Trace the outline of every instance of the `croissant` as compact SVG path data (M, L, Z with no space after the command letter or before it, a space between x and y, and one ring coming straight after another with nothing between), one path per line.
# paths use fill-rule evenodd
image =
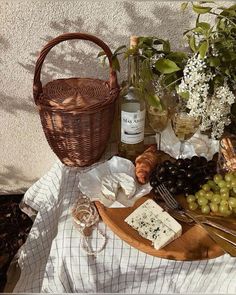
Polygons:
M136 158L135 163L136 166L135 169L136 176L139 183L144 184L148 182L149 178L149 177L151 173L158 163L160 158L160 155L158 155L156 145L152 145L147 149L140 155Z

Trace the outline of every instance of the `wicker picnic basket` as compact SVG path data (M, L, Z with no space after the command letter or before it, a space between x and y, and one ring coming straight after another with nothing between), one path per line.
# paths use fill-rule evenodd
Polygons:
M102 155L107 145L111 131L115 108L115 102L119 92L119 87L117 81L116 73L112 68L112 53L108 46L102 41L96 37L88 34L80 33L68 33L59 36L49 42L42 50L36 64L34 77L33 90L34 98L35 102L38 107L42 125L47 141L54 152L63 163L68 166L87 166L96 162ZM104 81L99 79L85 78L78 78L58 79L50 82L43 86L40 80L41 70L44 61L49 51L56 45L61 42L72 39L79 39L91 41L101 47L108 57L110 69L109 81Z

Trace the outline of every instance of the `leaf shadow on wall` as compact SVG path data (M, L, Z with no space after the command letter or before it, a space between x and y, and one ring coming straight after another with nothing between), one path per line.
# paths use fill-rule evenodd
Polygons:
M153 35L170 40L174 48L179 45L174 43L182 34L184 30L190 28L190 23L191 15L186 12L183 16L178 3L174 6L163 3L156 3L149 17L140 12L139 7L140 3L131 3L128 1L123 1L123 7L127 16L126 35L120 34L117 28L109 26L104 20L98 20L95 28L85 23L82 17L78 17L77 20L64 19L59 22L54 21L50 23L50 29L54 31L55 35L46 35L43 39L42 47L49 41L59 35L68 32L87 32L97 36L103 40L114 50L113 46L117 47L122 44L127 44L129 36L133 34L147 36ZM92 77L104 79L108 79L108 67L102 67L95 55L101 50L97 45L86 41L87 49L80 49L80 40L70 40L59 44L51 50L45 60L41 73L41 80L43 85L47 82L58 78L79 77ZM30 53L30 62L25 64L19 63L23 68L33 75L35 69L35 65L39 52L42 48L39 48L39 51ZM126 69L126 62L121 60L122 71L119 76L121 80L124 75L124 69ZM176 13L176 5L179 12ZM111 16L111 18L116 16Z
M27 97L29 98L23 102L18 97L14 96L14 97L5 93L0 91L0 102L1 110L2 110L10 114L17 115L17 112L20 111L27 112L31 113L35 111L35 110L32 103L31 102L31 98ZM8 41L0 35L0 51L1 55L5 55L4 54L10 47L10 45ZM4 63L2 58L0 56L0 66L4 66ZM4 83L3 79L1 82ZM15 81L11 82L14 83L14 82Z
M5 51L9 48L10 48L10 44L9 43L5 38L0 35L0 51L3 55ZM2 62L2 60L0 56L0 65Z
M15 97L9 96L4 93L0 92L0 101L1 109L2 109L8 113L17 116L17 111L32 113L36 112L36 108L34 107L33 103L29 102L33 99L30 97L28 97L25 102L20 101L17 97Z
M139 12L137 5L132 5L128 0L123 3L126 13L129 18L129 22L127 26L131 34L135 34L143 36L156 36L165 39L169 39L172 48L176 49L183 46L183 32L190 28L191 20L192 15L188 11L182 12L180 8L181 2L176 1L172 2L165 2L161 1L156 3L154 8L150 17L144 15ZM175 44L177 39L179 44Z
M109 73L108 67L103 67L96 56L102 49L92 42L76 40L69 40L56 45L48 54L44 62L41 72L41 81L43 85L47 82L60 78L79 77L87 77L104 79L108 79ZM116 30L111 30L105 22L101 21L97 23L96 29L91 32L89 26L85 25L82 18L78 18L77 20L73 20L65 19L60 22L51 22L50 28L55 31L55 35L46 35L43 39L43 44L41 49L52 39L59 35L70 32L87 32L92 34L103 40L109 46L111 42L108 41L113 39L115 32L116 34L116 42L123 44L124 36L117 34ZM23 68L33 75L35 70L35 65L38 55L39 57L39 52L30 52L30 62L26 64L19 63ZM82 49L80 46L81 42L86 42L86 49Z

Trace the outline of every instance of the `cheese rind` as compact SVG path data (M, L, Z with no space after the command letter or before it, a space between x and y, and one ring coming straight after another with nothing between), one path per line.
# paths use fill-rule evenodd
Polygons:
M119 186L118 182L112 175L108 175L102 179L102 183L101 190L104 196L108 199L114 201L116 200L116 196L118 191Z
M129 199L133 197L136 191L136 184L134 178L133 178L125 173L112 173L114 174L106 175L102 180L101 191L106 198L110 200L115 201L118 193L118 191L121 187L126 197Z
M118 179L119 184L121 188L124 192L128 199L132 198L134 195L136 191L136 184L134 178L130 176L125 173L114 173L113 176L114 176L117 181Z
M125 220L129 225L138 231L141 236L149 240L153 243L155 249L160 249L162 248L182 234L182 228L180 224L175 220L166 212L162 211L164 210L151 199L145 202L129 215Z

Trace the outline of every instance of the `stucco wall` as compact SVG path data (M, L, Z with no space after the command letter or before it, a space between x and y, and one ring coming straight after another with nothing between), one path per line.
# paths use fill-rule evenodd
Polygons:
M183 14L180 10L180 1L163 2L159 1L115 1L109 0L105 1L53 0L0 0L0 101L1 105L0 112L0 193L17 192L26 188L46 172L56 159L49 147L44 136L38 114L34 105L32 97L32 81L34 70L34 65L39 52L48 40L64 32L75 32L80 31L94 34L102 39L113 49L122 44L128 43L128 38L131 34L142 35L157 35L163 38L169 38L174 47L178 48L182 46L182 32L193 25L194 19L191 13ZM107 69L100 66L95 57L98 51L93 44L80 41L73 41L60 45L48 55L43 71L42 79L43 83L59 77L83 76L98 77L102 78L107 77Z

